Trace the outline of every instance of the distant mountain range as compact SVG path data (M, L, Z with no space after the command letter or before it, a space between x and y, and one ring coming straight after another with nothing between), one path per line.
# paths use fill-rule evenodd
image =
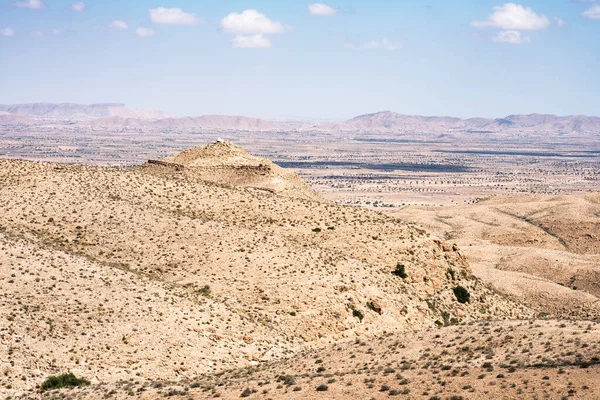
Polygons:
M277 129L277 125L261 119L239 116L209 115L195 117L169 118L151 120L147 119L114 117L96 119L79 122L77 125L99 127L115 129L138 128L147 128L177 130L202 129L219 130L231 130L260 131Z
M48 103L33 103L29 104L0 105L0 112L24 116L63 120L85 120L99 118L115 117L128 118L153 119L158 119L170 117L167 114L159 110L139 110L127 108L124 104L114 103L104 103L85 105L69 103L62 103L58 104Z
M432 117L405 115L387 111L361 115L340 123L298 124L288 124L241 116L207 115L196 117L171 117L159 110L141 110L131 109L122 104L110 103L85 105L66 103L59 104L41 103L0 106L0 125L63 123L82 127L101 128L115 130L140 129L165 130L195 130L294 131L317 131L330 132L371 133L383 132L390 133L413 133L442 134L455 132L472 133L525 133L532 132L544 134L600 134L600 118L580 115L563 117L543 114L515 115L495 119L481 118L462 119L453 117Z
M504 118L493 119L479 118L462 119L451 117L431 117L404 115L392 112L387 111L371 114L367 114L356 117L340 124L334 125L333 129L341 131L364 132L375 132L379 131L392 132L425 132L440 133L457 131L462 132L485 133L508 132L544 132L561 134L578 133L600 133L600 117L576 116L561 117L554 115L537 114L523 115L511 115Z

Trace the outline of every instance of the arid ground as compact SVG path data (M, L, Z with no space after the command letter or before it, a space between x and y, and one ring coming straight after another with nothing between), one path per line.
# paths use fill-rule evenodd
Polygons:
M492 138L485 135L449 135L343 134L315 132L93 132L19 125L3 129L0 138L0 395L9 398L205 398L380 399L396 396L409 399L594 399L600 397L600 195L600 149L597 136L580 137ZM69 372L90 381L90 386L49 391L39 389L48 376ZM211 143L220 136L233 141Z

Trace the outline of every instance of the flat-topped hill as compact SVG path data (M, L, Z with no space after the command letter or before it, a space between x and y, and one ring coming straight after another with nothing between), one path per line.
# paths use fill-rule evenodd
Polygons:
M250 155L241 147L230 142L220 140L205 146L200 146L189 149L178 154L161 160L157 165L166 165L170 164L190 177L219 184L263 190L290 197L303 198L312 200L325 201L310 188L298 175L296 171L282 168L267 159Z
M184 151L176 155L164 159L164 161L180 164L190 167L255 167L272 165L269 159L249 155L243 148L228 141L222 141L220 140L206 146L199 146Z

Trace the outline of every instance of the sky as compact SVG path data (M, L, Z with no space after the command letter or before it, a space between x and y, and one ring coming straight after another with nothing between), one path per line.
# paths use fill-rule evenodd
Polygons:
M537 0L510 2L482 0L333 0L320 3L295 0L0 0L0 104L43 102L101 103L118 102L133 108L160 109L175 115L229 114L275 119L310 119L339 120L366 113L387 110L405 114L494 117L516 114L540 113L600 115L600 0Z

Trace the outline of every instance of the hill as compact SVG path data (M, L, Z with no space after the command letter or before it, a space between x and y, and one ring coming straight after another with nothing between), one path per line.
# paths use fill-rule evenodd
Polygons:
M17 125L21 124L26 125L32 124L35 122L32 118L25 116L12 114L8 113L0 112L0 125Z
M424 117L420 116L404 115L388 111L362 115L351 119L336 127L341 130L370 131L376 130L397 131L428 131L440 129L445 127L449 129L456 126L461 120L457 118L447 117Z
M168 170L178 170L193 179L199 179L206 182L214 182L219 184L261 190L291 197L323 201L322 197L316 194L298 175L295 171L282 168L265 158L251 156L241 147L225 141L218 141L207 146L201 146L187 150L177 155L154 162L147 163L144 167L166 166Z
M157 164L125 169L0 160L0 284L3 288L0 359L3 375L2 395L35 395L36 388L47 376L68 372L105 385L128 380L176 380L287 359L301 352L380 336L484 319L524 318L534 315L529 308L501 295L472 275L469 264L461 250L397 219L368 210L250 188L195 175L201 168L215 165L217 159L228 165L245 165L256 161L238 148L225 142L192 150Z
M600 313L600 198L597 193L587 195L494 197L481 201L476 204L446 208L420 207L407 207L393 214L409 221L420 224L433 232L455 242L462 247L471 262L475 275L502 291L519 298L538 311L568 318L596 318Z

